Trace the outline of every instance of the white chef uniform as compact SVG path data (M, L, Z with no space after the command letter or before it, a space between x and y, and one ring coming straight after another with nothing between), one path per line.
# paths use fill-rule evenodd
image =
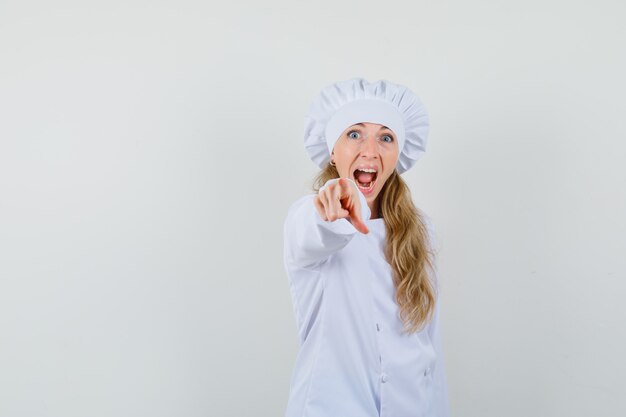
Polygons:
M292 374L286 417L449 417L447 389L439 328L439 300L437 300L434 318L422 331L408 335L403 333L390 266L385 259L383 251L386 233L384 218L370 219L370 210L363 194L359 191L363 219L370 232L366 234L359 233L346 218L328 222L321 219L313 203L314 193L298 199L290 208L284 226L284 264L287 272L297 325L300 348ZM425 215L431 243L436 243L432 221ZM437 284L436 272L430 276Z

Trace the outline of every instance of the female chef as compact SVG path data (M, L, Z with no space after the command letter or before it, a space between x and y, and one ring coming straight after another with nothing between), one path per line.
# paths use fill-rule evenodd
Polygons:
M439 290L434 253L435 237L432 223L426 214L414 206L407 186L400 174L408 170L425 151L429 123L427 113L420 99L405 87L382 80L371 83L359 77L326 86L313 101L305 120L305 147L310 157L321 169L314 186L314 193L301 197L289 209L284 226L284 263L288 277L300 344L291 381L286 417L387 417L448 416L447 388L439 327Z

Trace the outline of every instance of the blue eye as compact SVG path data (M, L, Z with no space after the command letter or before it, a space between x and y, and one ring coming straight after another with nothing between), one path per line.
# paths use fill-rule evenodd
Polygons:
M389 143L393 142L393 137L390 135L385 135L382 137L384 141ZM388 138L388 140L385 140L385 138Z
M357 139L361 136L360 135L357 131L351 130L353 131L348 132L348 137L353 139ZM357 136L354 136L355 135Z

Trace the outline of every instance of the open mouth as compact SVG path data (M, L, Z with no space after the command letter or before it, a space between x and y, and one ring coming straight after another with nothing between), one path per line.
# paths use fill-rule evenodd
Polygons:
M377 171L374 169L357 169L353 172L353 176L355 181L361 190L366 192L372 190L376 181L377 175Z

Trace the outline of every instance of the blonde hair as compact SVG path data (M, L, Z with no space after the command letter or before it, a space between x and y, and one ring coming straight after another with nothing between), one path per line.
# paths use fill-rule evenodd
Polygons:
M410 333L420 331L433 318L437 296L436 283L432 281L428 271L432 271L434 276L434 253L430 243L428 232L423 216L413 203L408 186L395 169L385 183L379 195L379 216L383 218L386 230L386 237L384 255L391 267L393 279L396 290L396 301L399 307L400 318L404 324L404 331ZM338 171L329 163L314 179L313 190L317 192L328 180L339 177Z

